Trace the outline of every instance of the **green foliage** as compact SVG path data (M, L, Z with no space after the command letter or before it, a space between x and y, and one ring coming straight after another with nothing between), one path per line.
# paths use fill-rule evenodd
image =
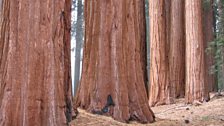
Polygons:
M211 68L211 72L212 74L216 74L217 78L218 88L219 90L223 90L224 88L224 0L215 0L213 6L215 18L215 23L216 21L214 28L216 39L209 44L207 49L205 50L209 53L213 53L214 55L215 62L213 66ZM211 0L205 0L203 2L205 10L208 4L209 3L207 2Z
M219 38L215 39L212 43L211 41L206 51L209 53L213 53L212 52L215 54L214 59L215 57L215 62L213 66L211 68L211 74L216 74L217 76L218 85L218 89L220 89L220 90L224 88L223 86L224 80L223 76L224 74L223 72L224 68L223 69L224 65L224 38Z
M217 13L216 11L217 25L217 36L220 38L224 38L224 0L219 0L217 1L215 6L217 6L217 11L216 9Z

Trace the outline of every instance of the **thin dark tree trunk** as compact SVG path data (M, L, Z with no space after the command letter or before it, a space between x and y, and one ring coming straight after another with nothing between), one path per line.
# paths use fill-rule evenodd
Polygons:
M224 39L224 0L218 0L218 17L219 15L217 28L218 30L218 36L216 36L220 39ZM221 59L222 64L220 65L218 69L220 69L218 75L219 73L218 78L219 76L218 80L219 79L218 85L219 91L224 90L224 48L223 46L219 46L216 48L221 48L222 50L221 56L222 54L220 61ZM219 60L218 62L220 62Z
M77 87L79 83L80 73L80 68L81 54L81 50L83 43L83 5L82 0L77 0L78 3L76 4L78 5L77 10L77 15L76 30L76 37L75 35L76 41L75 56L75 68L74 83L74 93L76 93Z
M214 39L214 32L213 13L213 4L214 4L213 0L208 0L210 1L204 1L203 14L203 31L204 43L205 47L204 49L205 51L209 44L209 43L213 41ZM216 74L211 74L211 68L213 64L214 66L215 61L214 59L215 53L213 52L209 53L205 53L205 85L209 88L207 88L209 92L217 90L217 85L215 79Z

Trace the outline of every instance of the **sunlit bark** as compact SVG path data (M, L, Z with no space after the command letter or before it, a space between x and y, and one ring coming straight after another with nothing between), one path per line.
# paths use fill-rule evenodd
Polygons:
M2 0L0 31L1 34L0 39L1 43L0 50L0 116L0 126L66 126L71 119L72 102L71 97L70 59L70 0L16 0L18 1L10 0Z
M145 87L146 81L146 53L145 48L146 44L145 42L146 38L145 33L145 22L144 7L145 5L143 0L114 0L110 1L104 0L85 1L85 33L84 54L82 74L80 85L78 89L75 106L75 108L80 107L94 113L98 114L109 115L118 121L127 122L131 119L139 121L143 123L154 121L154 115L148 104L147 95ZM114 105L106 106L108 102L107 101L109 95L113 98ZM106 112L101 109L108 107L109 110Z

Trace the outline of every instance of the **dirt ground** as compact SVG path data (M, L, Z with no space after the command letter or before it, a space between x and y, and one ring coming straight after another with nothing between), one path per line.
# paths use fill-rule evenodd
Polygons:
M152 124L140 124L136 122L131 122L128 124L121 123L113 120L112 118L104 116L96 115L91 114L86 112L83 110L79 110L79 114L76 119L71 122L71 126L224 126L224 97L222 96L214 96L210 101L202 104L196 103L192 105L188 105L184 104L184 99L179 99L176 104L153 107L152 109L156 116L156 122Z

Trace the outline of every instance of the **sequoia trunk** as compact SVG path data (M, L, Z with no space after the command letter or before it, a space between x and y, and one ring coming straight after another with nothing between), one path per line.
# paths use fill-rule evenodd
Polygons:
M186 0L185 3L186 17L185 15L186 23L186 91L185 95L186 101L186 103L192 103L195 101L202 101L206 100L208 96L208 92L206 92L205 88L206 88L205 84L204 67L204 48L202 26L202 1L200 0Z
M109 1L105 0L90 0L85 2L85 31L84 54L82 74L81 80L76 97L76 101L75 108L80 107L96 114L110 115L115 119L119 121L126 122L132 119L142 122L154 122L154 116L147 102L147 95L145 87L146 81L146 54L145 48L146 44L145 27L145 18L144 11L145 5L143 0L113 0Z
M171 24L170 51L169 59L170 73L170 80L172 92L170 93L172 93L174 97L184 97L185 79L185 47L184 28L184 0L172 0L171 3Z
M0 31L1 51L0 66L0 126L66 126L71 119L72 102L71 97L70 59L70 0L19 0L15 1L11 0L2 0Z
M169 37L168 30L169 26L167 14L168 10L167 10L169 6L167 5L168 3L164 0L151 0L150 2L149 0L150 27L150 85L149 100L149 104L152 106L172 103L173 101L172 97L170 95L171 91L169 77L169 63L168 58L169 46Z

